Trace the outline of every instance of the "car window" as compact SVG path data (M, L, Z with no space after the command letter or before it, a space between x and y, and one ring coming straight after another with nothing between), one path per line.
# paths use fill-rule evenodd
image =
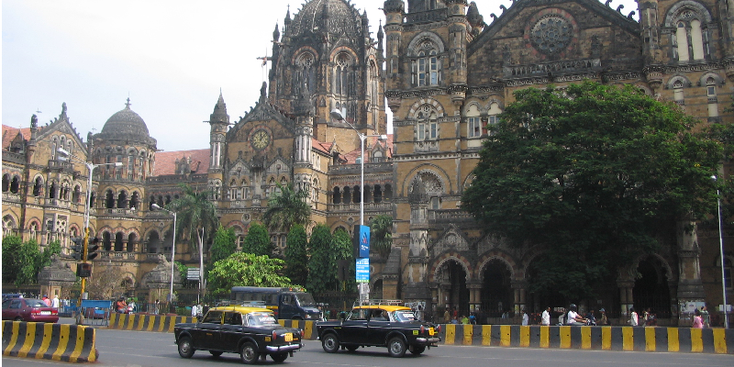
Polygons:
M33 308L48 307L43 301L39 300L29 300L31 299L27 300L26 301L27 306Z
M229 312L225 313L225 324L234 325L242 325L242 321L241 314L238 312Z
M411 311L395 311L393 315L394 315L395 319L400 322L407 322L416 320L415 314Z
M272 325L277 324L277 320L274 317L272 313L264 312L252 312L247 315L247 325L251 326Z
M350 315L349 319L352 320L366 320L367 313L371 310L361 309L353 309Z
M205 323L212 323L217 324L221 323L221 319L222 313L221 311L209 311L205 317L202 322Z
M2 309L8 309L10 305L11 301L9 300L7 300L2 303Z
M388 321L390 320L388 311L377 309L373 310L372 309L372 313L371 320L378 321Z
M10 309L20 309L21 307L21 300L12 300L10 304Z

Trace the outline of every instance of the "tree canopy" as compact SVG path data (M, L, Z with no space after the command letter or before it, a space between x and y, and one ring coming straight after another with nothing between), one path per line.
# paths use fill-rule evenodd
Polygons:
M371 241L370 250L380 255L381 257L386 259L390 254L392 246L392 226L393 224L392 217L388 215L379 215L373 219L371 223Z
M489 127L490 135L483 145L472 183L462 196L462 208L471 213L489 233L500 235L512 244L542 246L543 254L536 260L537 277L531 280L530 289L553 289L569 298L589 296L592 288L633 255L652 251L658 246L659 234L664 231L670 234L676 221L700 218L712 212L715 192L710 176L717 172L722 152L721 143L695 132L696 123L676 106L656 101L633 86L606 86L591 81L561 89L551 86L544 90L531 88L515 92L516 99L500 116L500 122Z
M210 264L228 257L236 252L237 248L236 241L236 235L233 228L224 228L221 224L215 233L212 245L210 249L210 255L209 260Z
M183 190L183 194L177 199L166 205L166 209L176 212L177 218L176 238L180 240L188 239L190 241L191 249L196 254L201 247L203 253L203 248L207 238L213 237L215 231L219 224L215 206L209 199L211 192L207 191L196 192L191 186L186 184L178 184Z
M311 213L311 208L307 200L309 196L308 191L303 189L295 191L291 183L285 186L278 183L277 188L268 199L267 208L263 216L263 221L268 229L277 232L288 232L293 225L298 224L305 226L309 224Z
M21 237L12 235L2 239L2 253L6 255L2 257L2 275L4 283L12 283L18 286L25 284L33 284L38 282L38 274L43 267L50 265L52 256L61 252L60 244L58 240L51 241L44 251L40 250L38 245L35 240L22 241Z
M307 288L315 293L319 293L327 291L334 291L339 289L338 274L337 255L340 251L334 247L334 242L329 227L324 224L319 224L314 227L309 241L310 253L310 259L308 263L308 273Z
M286 264L285 273L292 281L293 283L304 286L306 285L308 272L308 265L307 246L308 238L303 226L299 224L292 227L287 236L285 254L285 260Z
M247 234L246 234L242 248L242 252L251 253L250 254L271 256L274 248L267 230L266 227L259 223L253 222L250 226Z
M232 286L288 287L294 287L289 278L282 275L282 269L285 261L279 259L271 258L267 256L259 256L248 253L240 252L232 255L225 259L217 261L210 270L208 274L208 286L210 291L214 297L225 298L229 297Z

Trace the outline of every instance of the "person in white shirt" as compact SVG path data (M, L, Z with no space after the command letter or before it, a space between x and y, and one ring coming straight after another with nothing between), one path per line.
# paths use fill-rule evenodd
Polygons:
M52 301L52 307L58 309L60 305L60 301L58 297L58 295L55 295Z
M635 312L634 308L630 308L630 318L629 322L631 326L638 326L639 324L638 314Z
M580 326L585 325L586 321L583 317L579 316L577 312L577 308L575 304L571 304L567 315L567 319L566 321L567 325L578 326Z
M198 310L198 306L197 304L193 304L191 308L191 316L194 317L198 317L199 313Z
M527 326L529 322L529 317L527 311L524 309L523 308L522 315L522 324L523 326Z
M546 310L543 311L541 317L541 324L544 325L550 325L550 307L547 307Z

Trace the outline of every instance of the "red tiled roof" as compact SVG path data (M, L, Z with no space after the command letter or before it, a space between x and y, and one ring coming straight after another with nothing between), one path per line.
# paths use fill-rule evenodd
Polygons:
M21 133L23 137L26 141L29 140L31 135L30 128L15 128L8 126L2 124L2 149L5 150L9 149L10 144L15 137L20 133Z
M379 141L377 137L369 137L366 139L365 154L367 158L364 163L370 163L370 153L376 144L380 144L384 147L386 147L385 151L385 155L388 159L392 158L393 134L389 134L387 141ZM346 164L353 164L357 163L357 159L361 156L361 148L346 153L341 156L347 160Z
M329 153L330 152L333 145L333 143L329 143L318 141L317 139L313 138L312 139L312 146L315 150L316 149L325 153Z
M201 149L197 150L191 150L164 152L162 151L156 152L155 161L155 167L152 176L159 176L176 174L176 160L187 159L191 158L191 172L198 174L207 173L209 166L209 149Z

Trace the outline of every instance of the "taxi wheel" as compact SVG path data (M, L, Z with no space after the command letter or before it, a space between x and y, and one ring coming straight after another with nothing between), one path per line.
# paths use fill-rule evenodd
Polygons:
M183 337L179 340L178 345L178 349L179 355L183 358L191 358L193 355L195 351L191 343L191 339L188 337Z
M249 342L242 345L240 354L242 362L246 364L252 364L256 363L259 357L259 353L256 348L254 344Z
M405 343L402 338L396 337L391 339L388 343L388 351L390 356L399 358L404 356L407 348Z
M221 356L224 353L221 351L210 351L210 354L216 358L217 357Z
M340 344L335 334L328 334L323 338L322 343L323 350L329 353L334 353L338 351L340 346Z
M287 359L288 355L288 353L279 353L275 354L272 354L271 356L273 360L277 363L281 363L285 361Z
M409 349L411 353L415 355L419 355L425 351L427 347L423 346L410 346Z

